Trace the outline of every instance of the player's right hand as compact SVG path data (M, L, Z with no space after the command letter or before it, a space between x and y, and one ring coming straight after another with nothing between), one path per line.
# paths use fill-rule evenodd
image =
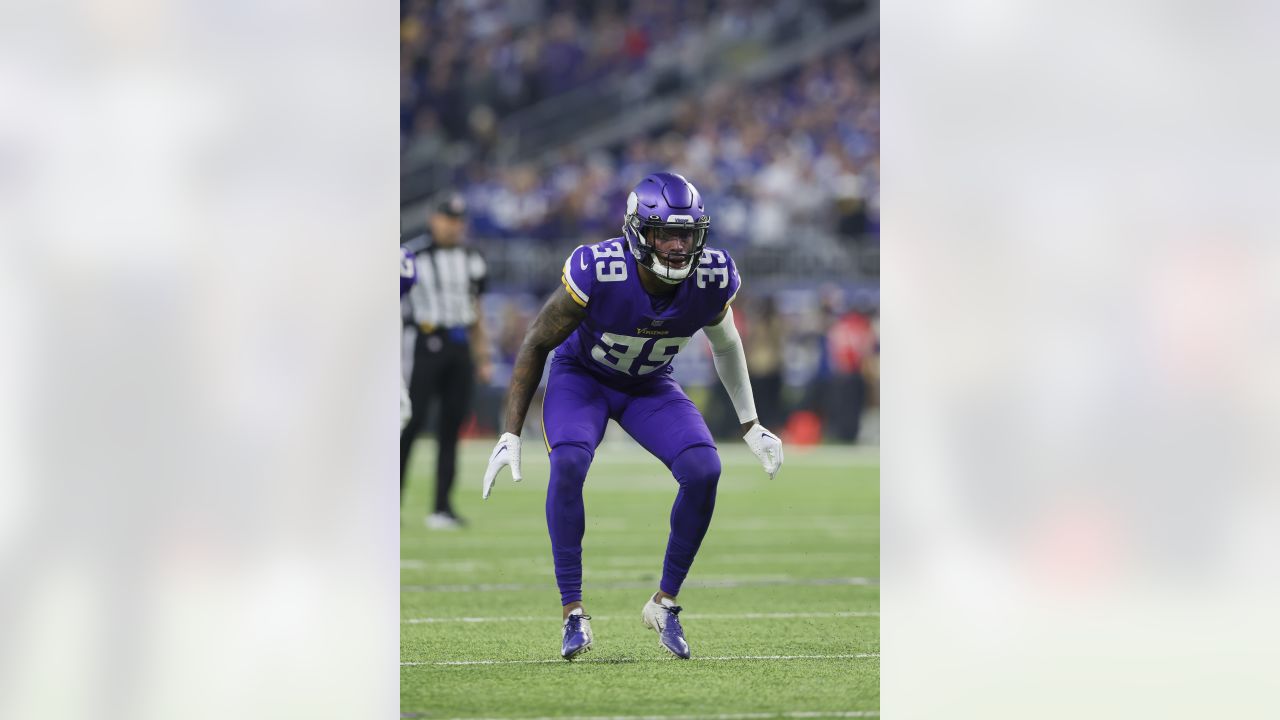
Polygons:
M520 447L521 441L518 435L507 432L501 436L490 457L487 469L484 476L482 498L487 499L495 482L497 476L503 467L510 465L513 482L518 482L522 480L522 474L520 464Z

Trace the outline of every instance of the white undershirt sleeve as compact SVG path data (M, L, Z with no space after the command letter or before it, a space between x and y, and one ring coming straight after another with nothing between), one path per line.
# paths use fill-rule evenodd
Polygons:
M757 417L745 356L740 336L733 321L733 312L731 307L726 309L724 319L717 325L705 326L704 331L712 346L714 367L730 398L741 424Z

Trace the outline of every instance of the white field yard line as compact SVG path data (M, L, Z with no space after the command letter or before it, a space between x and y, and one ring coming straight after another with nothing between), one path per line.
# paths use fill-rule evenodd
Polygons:
M826 586L845 585L879 587L879 579L867 577L836 577L832 578L772 578L756 580L712 580L692 581L685 583L684 588L733 588L787 585L812 586ZM537 583L459 584L443 585L401 585L401 592L483 592L539 590L556 589L553 582ZM643 581L600 583L592 583L588 589L595 591L623 589L651 588L653 584L651 580Z
M840 545L853 542L871 543L878 542L880 535L880 522L876 519L868 522L853 522L841 525L825 525L817 523L802 527L798 525L767 528L719 528L713 523L711 531L720 542L739 541L764 547L790 541L799 536L806 542ZM634 548L634 535L650 533L666 540L669 529L666 525L659 527L632 526L628 528L588 529L587 534L589 546L600 551ZM522 528L512 527L478 536L466 538L467 548L473 550L477 548L508 550L530 536L546 538L546 526ZM405 536L400 543L404 549L426 546L431 550L439 549L441 539L437 536Z
M788 564L801 563L822 563L866 559L879 554L870 550L845 552L735 553L710 555L703 561L730 564L758 564L767 562ZM549 550L546 554L531 556L513 556L495 559L427 559L401 558L401 569L424 569L470 571L491 567L526 567L533 565L549 568L553 566ZM612 568L628 567L649 568L660 568L662 557L659 553L644 555L612 555L591 561L591 565Z
M682 617L693 620L749 620L782 619L837 618L856 618L879 617L881 613L874 611L838 611L836 612L796 612L762 613L683 613ZM561 623L552 615L535 616L437 617L409 618L402 620L402 624L460 623L518 622L535 621ZM592 620L617 620L619 616L599 615L592 615ZM625 616L629 619L633 616Z
M773 712L723 712L717 715L579 715L548 717L452 717L452 720L761 720L782 719L782 717L795 717L800 720L806 717L879 717L879 710L829 710L811 711ZM419 715L409 714L400 717L419 717Z
M852 513L845 517L828 519L816 517L811 519L801 517L730 520L712 523L712 530L718 533L752 533L812 531L840 532L866 529L873 525L878 529L880 520L879 513ZM665 533L669 528L666 518L656 513L650 522L630 521L603 522L592 519L586 530L587 534L648 532ZM503 536L522 535L528 533L539 535L546 534L545 522L526 521L522 522L513 521L485 531L495 535Z
M815 542L828 542L832 540L854 540L877 541L880 536L880 521L878 517L867 515L840 523L802 522L752 526L745 524L736 528L728 523L718 525L713 521L711 531L720 542L731 536L746 544L762 547L777 547L778 538L751 540L781 534L785 535L784 542L799 534ZM495 547L509 550L527 536L546 537L546 524L531 524L524 526L513 525L486 530L484 535L464 538L468 547ZM618 547L620 540L637 533L653 533L665 539L670 528L662 517L655 517L654 523L648 525L636 524L621 528L587 527L588 542L598 549ZM422 534L402 537L402 547L429 545L434 551L440 548L441 538L437 535Z
M804 660L849 659L878 659L880 653L799 655L757 655L692 657L690 661L781 661ZM472 666L568 663L563 659L540 659L538 660L481 660L447 661L401 662L401 667L416 666ZM670 662L669 656L660 658L630 659L598 658L574 659L572 663L628 663L653 662Z

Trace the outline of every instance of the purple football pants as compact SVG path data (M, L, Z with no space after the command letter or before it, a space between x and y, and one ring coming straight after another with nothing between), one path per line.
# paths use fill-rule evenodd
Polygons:
M676 382L664 374L635 388L620 390L603 384L582 368L570 362L552 362L542 414L551 467L545 512L551 539L556 578L564 605L582 599L582 541L585 529L583 487L595 450L602 439L607 421L611 417L642 446L662 461L672 472L679 486L670 517L670 531L660 587L662 591L677 596L711 521L721 466L715 446L703 417Z

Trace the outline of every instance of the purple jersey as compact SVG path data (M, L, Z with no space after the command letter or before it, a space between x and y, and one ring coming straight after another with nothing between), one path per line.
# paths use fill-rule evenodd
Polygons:
M412 255L402 247L401 249L400 268L400 297L403 298L413 285L416 279L415 263Z
M737 294L741 282L731 257L726 252L706 247L693 274L677 286L673 295L653 297L642 287L635 259L620 237L577 248L566 261L561 280L574 301L586 309L587 316L581 324L556 350L556 362L573 361L597 377L617 385L631 384L656 373L669 374L671 360L699 329L715 321Z

